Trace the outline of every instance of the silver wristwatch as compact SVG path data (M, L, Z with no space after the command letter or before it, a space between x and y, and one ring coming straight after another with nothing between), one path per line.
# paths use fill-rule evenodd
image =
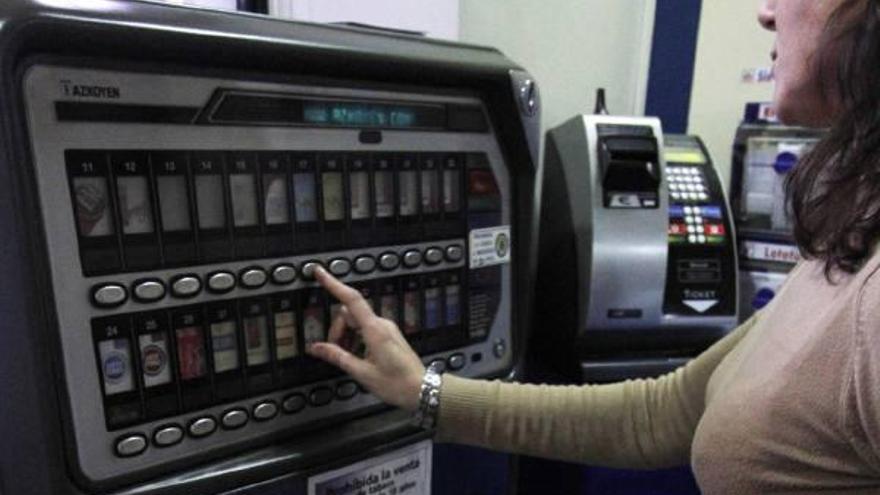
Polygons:
M438 362L433 362L427 368L421 384L419 406L414 417L414 421L417 426L426 429L431 429L436 425L440 402L440 391L442 383L442 363Z

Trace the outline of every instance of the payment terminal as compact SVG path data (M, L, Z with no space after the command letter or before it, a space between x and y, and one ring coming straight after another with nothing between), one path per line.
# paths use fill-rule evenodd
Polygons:
M566 381L603 382L660 374L680 366L736 325L736 259L730 211L717 173L699 137L663 134L659 120L653 118L586 115L576 117L547 133L537 296L532 352Z

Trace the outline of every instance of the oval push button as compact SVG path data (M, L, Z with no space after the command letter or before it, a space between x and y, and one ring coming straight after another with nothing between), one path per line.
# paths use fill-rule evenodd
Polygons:
M376 267L376 260L371 256L363 255L356 258L354 264L354 270L359 274L366 274L370 273L374 271Z
M409 250L404 253L403 258L403 263L405 267L410 268L414 268L420 265L422 261L422 254L417 250Z
M297 274L295 267L290 264L283 264L275 266L272 270L271 277L274 284L281 285L286 285L295 281Z
M395 253L383 253L379 258L379 265L383 271L390 271L396 269L400 264L400 257Z
M458 371L464 368L466 361L465 356L460 353L456 353L449 357L447 363L450 370L454 371Z
M265 421L271 419L277 415L278 411L277 405L273 402L267 401L256 405L253 410L253 415L256 420L261 421Z
M241 285L249 289L256 289L261 287L267 283L268 279L266 272L262 268L256 267L246 269L241 273L240 278Z
M462 260L464 252L462 246L458 245L453 245L446 248L445 254L447 261L452 262L457 262Z
M123 457L129 457L138 455L144 452L147 447L147 439L142 435L138 434L124 437L118 440L115 446L115 451L118 456Z
M146 303L160 300L166 295L166 289L164 284L160 280L153 279L136 282L132 291L134 297L137 301Z
M202 417L191 422L188 429L190 435L197 438L209 435L215 431L217 426L216 421L210 417Z
M337 277L347 276L351 271L351 262L344 258L338 258L333 260L329 264L329 269L330 273Z
M338 384L336 390L336 395L338 399L345 400L350 399L356 395L358 391L358 385L353 381L348 381Z
M311 405L316 406L323 406L329 404L333 400L334 396L334 392L328 387L319 387L312 389L309 395L309 401Z
M222 416L221 421L224 428L229 429L235 429L244 426L248 420L248 415L246 411L242 409L234 409L227 412Z
M429 364L439 373L445 372L447 368L447 364L445 360L441 358L432 360Z
M208 276L208 288L211 292L218 293L225 293L230 291L234 288L236 283L235 276L229 272L222 271L220 272L216 272Z
M307 401L304 395L297 393L284 397L282 404L282 409L285 413L290 414L298 413L306 407Z
M96 306L104 308L110 308L122 305L127 299L127 291L121 284L111 283L95 287L92 292L92 301Z
M315 270L322 264L317 261L309 261L304 264L301 269L301 274L304 279L311 281L315 280Z
M425 253L425 262L430 265L435 265L441 262L444 258L444 254L438 247L432 247L427 249Z
M200 292L202 287L200 279L195 275L183 275L174 279L171 285L172 293L175 297L182 298L187 298L196 296Z
M156 446L163 447L174 445L181 441L183 437L183 430L177 426L165 426L167 427L162 427L156 430L153 436L153 441Z

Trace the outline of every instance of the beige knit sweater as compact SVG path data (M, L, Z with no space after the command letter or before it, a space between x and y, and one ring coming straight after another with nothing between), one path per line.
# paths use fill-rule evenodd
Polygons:
M512 452L613 467L652 468L691 463L704 494L839 493L880 493L880 273L880 256L876 255L857 273L828 284L819 261L798 264L773 302L756 316L686 366L661 378L595 386L536 386L464 379L447 375L442 386L438 439Z

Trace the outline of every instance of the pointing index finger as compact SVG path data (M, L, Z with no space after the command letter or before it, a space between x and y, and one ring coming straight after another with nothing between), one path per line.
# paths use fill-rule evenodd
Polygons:
M353 316L358 325L362 327L376 316L368 302L363 297L359 291L343 283L334 277L321 267L315 269L315 277L317 281L341 303L348 308L349 313Z

